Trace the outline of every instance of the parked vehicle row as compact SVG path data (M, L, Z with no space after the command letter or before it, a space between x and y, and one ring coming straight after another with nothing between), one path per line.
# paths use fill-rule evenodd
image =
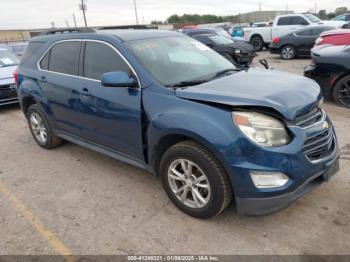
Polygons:
M238 67L245 66L249 66L252 62L255 56L257 56L254 49L250 44L239 42L235 42L229 38L218 35L194 35L193 38L211 48L233 63Z
M257 56L253 46L248 43L243 42L234 40L227 36L227 32L225 36L213 29L202 29L192 29L184 30L183 33L193 38L211 48L222 55L231 62L238 66L247 66L251 64L255 56Z
M254 215L268 214L286 207L298 198L331 178L339 170L339 150L334 128L331 121L322 107L322 95L317 84L307 78L272 70L250 68L242 69L236 67L216 52L197 41L177 32L146 30L106 30L93 33L72 33L41 36L32 38L24 58L20 62L17 83L21 107L26 117L34 139L43 148L50 149L59 145L63 139L76 143L160 175L164 188L172 202L185 213L198 218L207 218L220 214L234 198L239 213Z
M348 21L338 21L334 20L330 21L322 21L317 17L311 14L291 14L289 15L277 16L274 21L271 27L256 27L254 28L250 27L244 29L244 36L245 40L251 43L255 47L256 51L261 51L264 47L268 47L271 43L274 38L283 36L289 34L298 30L306 26L324 26L338 28L346 28L350 25Z
M350 108L350 45L342 45L338 46L326 45L321 45L312 49L312 63L309 67L305 68L305 76L313 79L317 81L321 87L324 95L327 99L329 97L334 99L334 101L343 106Z
M3 48L0 48L0 106L9 104L18 103L18 101L15 80L13 74L16 68L19 63L19 58L13 53L7 49Z
M311 50L315 44L316 39L319 37L322 32L328 31L334 29L334 27L324 26L319 26L315 27L307 27L296 31L281 37L275 37L270 45L269 49L272 54L280 54L282 59L286 59L288 60L293 59L298 56L310 56Z
M350 30L348 29L344 29L340 30L334 30L323 32L317 40L315 41L316 45L327 45L325 44L334 45L350 45Z
M4 48L7 49L18 56L18 57L22 57L24 53L27 46L27 43L23 43L21 42L19 43L14 43L0 44L0 48Z

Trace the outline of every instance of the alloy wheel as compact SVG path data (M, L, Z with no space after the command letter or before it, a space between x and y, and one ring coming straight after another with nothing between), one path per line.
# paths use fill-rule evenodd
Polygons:
M344 81L340 87L339 87L337 91L336 98L341 104L347 107L350 107L350 80L346 81Z
M30 125L34 135L38 142L39 141L41 144L45 144L47 141L47 129L45 125L43 120L38 113L34 112L30 115Z
M290 59L294 58L295 54L295 52L294 48L290 47L285 47L284 49L283 47L281 54L282 54L282 58L286 59Z
M209 180L206 175L196 164L191 161L184 159L177 159L170 164L168 171L168 181L171 189L174 194L178 200L188 207L197 209L205 207L209 202L211 195L211 189L210 185Z

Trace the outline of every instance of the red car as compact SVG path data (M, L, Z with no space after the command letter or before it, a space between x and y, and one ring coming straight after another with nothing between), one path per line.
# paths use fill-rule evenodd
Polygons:
M316 41L316 45L323 45L327 44L332 45L350 45L350 29L337 29L339 30L334 30L323 32L320 36Z

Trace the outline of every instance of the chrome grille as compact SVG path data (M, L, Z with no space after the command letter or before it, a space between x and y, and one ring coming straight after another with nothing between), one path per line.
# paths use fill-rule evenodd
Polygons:
M297 117L295 121L295 125L299 127L304 128L308 127L322 120L324 116L324 112L322 109L318 108L315 108L313 109L307 113Z
M308 138L304 143L303 148L303 152L310 161L315 161L320 160L327 157L333 153L335 149L336 144L335 139L334 132L332 127L329 128L313 136Z

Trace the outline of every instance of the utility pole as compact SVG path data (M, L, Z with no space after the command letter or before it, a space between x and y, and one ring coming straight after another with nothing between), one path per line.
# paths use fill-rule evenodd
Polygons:
M135 12L136 20L137 26L139 24L138 19L137 9L136 0L134 0L134 6Z
M75 27L77 27L75 15L73 12L73 18Z
M87 27L87 23L85 11L87 10L87 6L84 2L86 1L82 0L81 0L81 4L79 4L79 8L82 10L84 18L85 26L86 27Z

